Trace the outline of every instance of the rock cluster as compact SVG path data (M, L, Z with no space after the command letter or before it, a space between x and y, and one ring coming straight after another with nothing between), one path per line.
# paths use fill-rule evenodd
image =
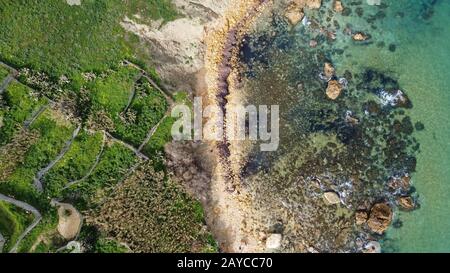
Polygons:
M370 215L367 223L371 231L372 231L379 234L383 234L388 228L392 221L393 214L392 210L388 204L384 203L378 203L373 206L370 212Z
M303 20L305 14L304 13L304 8L315 9L319 9L321 6L321 0L293 0L289 2L289 3L285 13L285 16L291 25L295 26L296 25L301 21Z
M366 223L369 217L367 212L363 210L359 211L358 210L355 214L355 218L357 226L358 225L362 225Z

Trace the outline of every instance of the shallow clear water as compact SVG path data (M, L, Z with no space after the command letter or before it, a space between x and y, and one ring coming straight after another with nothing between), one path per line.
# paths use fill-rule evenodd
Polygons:
M402 221L403 226L397 229L391 228L388 232L385 242L385 250L405 252L450 252L450 86L448 82L450 74L450 27L450 1L439 1L435 4L433 16L427 21L419 17L423 7L420 1L395 0L389 1L390 6L387 10L387 17L380 22L379 34L384 40L397 44L395 53L380 49L375 46L361 47L351 47L347 50L353 57L340 59L339 69L350 68L354 69L359 66L368 66L391 71L397 75L400 84L408 93L414 105L408 114L425 124L426 130L417 133L417 138L421 146L421 151L418 155L417 171L413 176L413 182L420 196L421 208L415 211L406 213L399 211L396 217ZM405 13L403 18L396 15L399 11Z
M306 78L317 77L324 59L332 61L337 70L337 75L344 75L347 70L355 75L369 69L383 72L396 79L401 89L406 92L414 106L405 113L414 122L422 122L425 126L425 131L417 130L411 135L420 145L420 152L414 155L417 159L416 171L412 175L413 185L416 190L421 208L411 212L395 211L396 228L390 228L385 236L381 238L384 252L450 252L450 88L448 82L450 74L450 1L440 0L424 0L420 1L400 0L382 0L388 6L382 9L367 5L363 0L358 14L356 7L352 7L353 12L349 16L331 15L325 7L321 11L307 13L308 18L332 17L331 20L321 22L331 28L335 20L339 25L335 42L323 42L319 46L326 56L322 59L320 50L310 52L301 48L308 48L309 40L305 38L313 32L310 26L299 26L278 38L276 44L262 47L274 51L260 61L264 64L271 64L262 70L250 69L247 86L248 101L253 103L280 104L282 109L287 109L282 117L282 141L281 150L277 156L281 158L295 147L302 151L306 147L300 142L305 133L309 138L316 137L316 133L312 134L304 126L312 116L305 112L305 106L310 111L315 108L325 107L337 112L332 114L338 117L342 110L339 106L307 98L309 90L320 89L320 81L309 83ZM348 25L354 30L369 33L372 37L369 43L355 43L341 31ZM361 116L359 105L365 98L356 91L349 91L342 96L351 95L345 107L351 108L353 101L357 104L352 111ZM295 170L285 166L283 175L290 176L295 175ZM299 83L306 83L303 87L306 91L299 92L297 87ZM275 176L281 176L279 169L270 176L276 182ZM385 174L380 174L375 177L383 178L391 171L388 167ZM309 61L305 68L300 68L306 57ZM373 21L367 22L371 15L378 15ZM341 1L348 7L352 1ZM329 6L332 1L324 1L324 6ZM255 160L265 161L259 156ZM325 137L325 143L331 141Z

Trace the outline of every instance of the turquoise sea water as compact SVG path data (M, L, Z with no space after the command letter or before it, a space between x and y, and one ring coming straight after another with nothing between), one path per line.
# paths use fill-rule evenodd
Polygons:
M389 70L397 76L400 84L408 93L414 106L408 113L414 120L418 120L425 124L425 130L417 133L416 137L421 145L421 151L418 155L417 171L413 176L413 183L420 197L421 208L412 212L397 212L396 217L402 221L402 227L396 229L392 228L388 231L385 245L388 252L391 246L393 251L408 252L450 252L450 86L449 82L450 76L450 1L437 1L432 9L434 13L428 20L423 20L424 4L420 1L397 0L389 1L389 6L386 10L387 15L385 19L381 20L376 35L389 43L396 44L396 51L381 50L374 45L365 47L355 46L348 48L347 52L351 53L352 57L339 59L338 69L355 68L359 66L367 66L384 70Z
M384 252L450 252L450 41L450 0L382 0L383 7L370 6L364 1L343 0L343 5L352 11L343 15L331 12L332 1L324 0L321 11L307 11L305 17L313 22L310 26L307 21L288 31L273 32L255 39L262 49L245 54L256 58L257 68L249 67L247 93L251 103L279 104L282 111L282 142L278 158L285 158L294 164L280 167L281 171L276 168L283 160L275 159L266 160L257 156L255 160L276 162L265 167L270 179L283 186L289 194L297 191L288 180L302 172L302 166L317 168L319 178L326 169L327 175L335 180L334 185L321 186L343 191L350 190L350 194L367 194L365 199L376 194L393 204L395 223L380 240ZM326 153L312 155L319 159L334 150L318 146L336 141L332 137L337 131L338 143L346 141L355 137L353 132L341 131L340 115L344 115L346 109L351 110L369 130L373 124L383 129L388 136L392 130L389 124L403 115L409 116L414 123L419 122L425 125L425 130L415 130L411 135L420 145L420 152L414 154L417 163L412 174L412 182L421 208L411 212L400 212L395 205L395 200L384 194L380 186L375 185L375 180L381 181L401 169L397 166L410 164L402 156L392 169L385 165L387 161L381 156L374 156L362 162L343 156L344 162L363 166L368 171L360 174L365 183L374 183L364 188L371 188L370 193L363 192L354 182L350 188L344 188L350 184L337 177L348 169L342 159L324 158L324 162L301 158L303 153L307 156L304 143L306 138ZM401 112L393 112L383 125L362 113L360 105L365 99L360 87L361 75L367 70L378 71L395 79L400 87L408 96L414 106ZM324 86L317 78L325 60L331 61L336 68L336 75L346 75L350 71L355 79L350 81L350 89L345 91L337 103L331 103L323 98ZM289 201L284 194L275 197L275 192L256 187L259 192L268 191L266 198L279 198L285 206L299 206L299 210L307 211L309 207L298 203L306 202L321 206L314 194L307 189L303 190L303 197ZM371 35L369 42L355 43L345 30L348 26L353 32L360 31ZM332 229L339 228L330 224L333 216L327 220L318 216L318 227L332 238ZM296 223L317 219L300 212L297 216L284 219ZM331 30L336 33L336 39L332 41L324 39L320 28ZM374 165L384 161L384 168L381 172L370 167L370 160ZM364 146L355 146L359 150L352 153L358 157L364 157ZM317 49L308 48L311 37L319 41ZM382 138L379 147L373 152L389 150ZM286 156L293 149L298 149L298 158ZM317 213L331 213L328 208L321 208ZM335 250L329 246L322 246L324 251ZM331 119L334 123L325 123L322 119ZM296 217L305 217L300 221L291 219ZM360 204L362 199L356 199L355 204ZM411 143L406 134L405 143ZM319 114L316 109L325 109ZM279 209L271 205L270 210ZM320 27L314 28L316 21ZM265 56L264 51L272 52ZM319 122L320 128L313 125ZM356 208L347 206L350 211ZM273 28L266 25L263 29ZM315 244L313 239L308 244ZM376 136L376 132L368 135Z

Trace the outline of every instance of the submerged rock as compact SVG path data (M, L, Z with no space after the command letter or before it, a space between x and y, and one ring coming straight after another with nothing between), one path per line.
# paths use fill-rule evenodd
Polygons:
M334 3L334 10L339 13L343 12L344 11L344 7L343 6L342 1L338 0L335 0Z
M409 175L405 175L401 177L392 177L388 183L388 187L393 191L408 191L411 185L411 178Z
M324 66L324 73L325 77L329 78L328 79L334 76L335 74L335 69L331 63L326 62Z
M392 221L393 214L392 210L388 204L384 203L378 203L373 206L371 210L369 219L368 220L368 225L371 231L372 231L379 234L383 234L388 228Z
M361 32L357 32L359 33L354 34L352 38L354 39L352 40L359 41L366 41L368 39L368 35L365 34Z
M328 86L326 92L327 95L329 99L335 100L339 97L343 89L340 83L336 80L332 80L328 82Z

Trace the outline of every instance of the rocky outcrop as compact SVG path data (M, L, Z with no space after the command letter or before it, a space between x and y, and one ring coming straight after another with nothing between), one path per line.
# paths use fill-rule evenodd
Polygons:
M383 234L388 228L392 221L393 213L391 208L388 204L384 203L380 203L376 204L372 207L368 221L368 226L372 232L380 234Z
M330 100L335 100L339 97L342 92L342 88L343 89L340 83L336 80L331 80L328 82L328 86L326 92L326 94Z
M406 210L413 210L415 207L414 200L409 196L401 196L403 197L399 197L398 200L397 200L400 207Z
M319 9L321 6L321 0L291 0L293 1L288 1L288 5L285 12L285 16L289 23L293 26L297 25L299 22L303 20L305 14L304 13L304 8L313 9Z
M339 204L341 201L339 195L335 192L329 191L331 192L325 192L323 196L326 203L330 205Z
M366 223L368 219L368 213L366 211L362 210L361 211L357 211L355 214L355 220L357 225L362 225Z
M411 185L411 178L409 175L405 175L401 177L393 177L389 180L388 185L389 189L392 191L408 191Z

